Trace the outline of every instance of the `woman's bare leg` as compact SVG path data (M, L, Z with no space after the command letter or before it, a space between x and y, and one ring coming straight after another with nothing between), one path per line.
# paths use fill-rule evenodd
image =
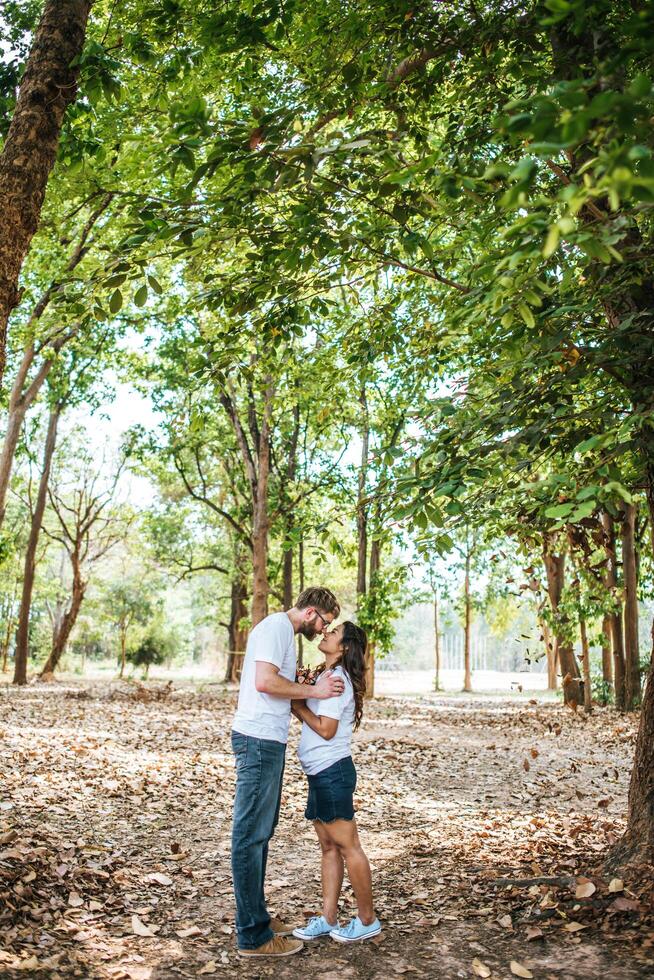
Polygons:
M344 874L344 861L338 846L330 837L325 828L329 826L314 820L314 827L320 842L321 850L321 873L323 904L323 914L328 923L334 925L337 921L338 905Z
M369 925L376 919L373 904L371 874L369 863L360 843L356 821L336 820L322 825L322 829L337 848L340 856L344 859L350 880L357 902L359 918L364 925Z

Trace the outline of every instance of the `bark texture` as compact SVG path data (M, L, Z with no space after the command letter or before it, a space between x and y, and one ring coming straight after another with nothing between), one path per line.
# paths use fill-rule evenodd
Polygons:
M247 642L248 630L241 626L241 622L247 615L247 586L243 578L239 575L234 578L231 585L231 597L230 618L228 626L228 637L229 649L225 677L226 683L239 681Z
M547 575L548 591L551 606L555 621L555 633L556 655L559 661L563 680L564 700L566 704L581 704L583 700L580 682L580 672L572 644L564 638L564 628L565 624L560 622L559 606L565 581L565 553L555 554L553 550L554 541L546 539L544 547L544 561Z
M33 512L25 560L20 611L16 638L14 684L23 685L27 683L27 666L29 651L29 623L36 564L36 553L46 504L51 465L56 443L58 424L61 410L59 406L55 406L50 413L43 458L43 463L35 507Z
M606 547L608 559L605 580L606 587L616 599L619 604L617 610L609 614L609 619L613 665L613 675L615 705L618 710L623 711L625 707L625 662L623 636L622 605L617 598L618 592L618 567L616 547L616 538L614 521L608 513L603 513L602 520L606 537Z
M640 704L641 690L639 664L638 614L638 577L635 538L636 507L632 504L625 504L622 528L622 551L625 599L624 608L625 674L625 709L630 712Z
M21 83L15 109L0 158L0 386L4 377L8 318L20 299L18 286L19 274L33 236L37 230L49 175L55 162L65 110L76 98L78 69L70 64L82 52L91 0L47 0L34 40Z
M654 863L654 652L653 652L643 698L641 717L630 784L627 831L609 854L608 865L613 868L622 867L629 864L643 862ZM654 650L654 624L652 630L652 641Z

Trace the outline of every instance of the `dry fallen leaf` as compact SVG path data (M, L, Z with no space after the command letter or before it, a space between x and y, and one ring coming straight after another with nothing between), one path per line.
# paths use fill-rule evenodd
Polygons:
M157 926L151 927L142 922L137 915L132 915L131 920L132 931L136 935L144 937L154 937L158 928Z
M217 968L215 960L210 960L198 971L198 975L202 975L213 974L216 972Z
M162 873L156 872L148 875L147 878L148 881L152 881L164 886L168 886L173 884L172 878Z
M35 954L26 959L22 960L17 964L15 964L14 968L20 970L29 970L31 971L40 969L40 965L38 959Z
M622 880L618 878L615 878L610 881L608 888L609 892L613 893L622 891L624 888L624 884Z
M575 897L578 899L591 897L595 893L596 887L592 881L586 881L576 886Z
M84 902L83 898L76 892L71 892L68 897L68 906L75 908L82 906Z
M541 928L537 926L528 926L525 933L525 938L529 941L537 939L542 938L544 934Z
M573 933L586 929L589 926L587 925L575 921L567 923L564 927L565 931Z
M506 914L497 919L498 923L505 928L512 929L512 917L508 914Z
M533 973L519 962L513 959L510 963L510 969L512 973L516 976L530 980L530 978L533 978Z
M179 930L175 930L176 935L181 938L188 938L193 936L200 935L202 931L198 926L193 925L187 928Z
M479 977L486 978L491 977L491 971L489 967L477 958L472 959L472 968L475 975Z

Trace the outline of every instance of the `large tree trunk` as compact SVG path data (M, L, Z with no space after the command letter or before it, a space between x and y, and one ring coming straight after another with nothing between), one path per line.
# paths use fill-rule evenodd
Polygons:
M17 633L16 637L15 664L13 683L23 685L27 683L27 666L29 651L29 624L33 589L36 567L36 553L47 500L47 491L52 460L56 444L57 430L61 407L57 405L51 409L46 436L42 469L34 512L32 518L30 532L25 559L22 594Z
M470 585L470 565L471 559L470 548L466 542L465 570L464 585L464 680L463 691L467 693L472 693L471 649L471 608Z
M612 517L605 511L602 515L602 522L606 536L606 548L608 559L605 580L606 588L613 596L618 606L617 610L609 614L613 662L614 686L614 696L616 708L622 712L625 707L625 664L622 617L622 603L618 596L618 566L616 544L615 524Z
M628 820L626 833L610 851L608 863L610 867L615 868L634 863L654 863L654 623L652 633L653 652L645 686L639 730L636 745L634 763L631 776L628 801Z
M78 562L73 568L73 578L72 593L70 605L56 625L50 654L39 676L43 677L54 673L65 650L73 628L75 624L84 599L86 584L82 578Z
M247 628L243 628L241 624L247 615L247 586L241 575L236 575L231 584L231 603L228 635L229 649L225 677L226 683L239 681L242 667L243 658L247 643L248 632Z
M64 113L76 96L79 67L71 64L82 51L91 0L47 0L32 46L20 87L15 109L0 157L0 386L4 377L8 318L20 299L18 287L19 274L33 236L37 230L49 175L56 158Z
M640 703L641 691L639 663L638 616L638 578L635 539L635 529L636 509L634 504L625 504L623 510L624 515L622 525L622 551L625 599L624 610L625 670L625 710L632 711Z
M583 700L580 683L580 672L572 644L564 636L564 628L566 624L561 621L559 606L565 579L565 553L555 555L551 549L554 542L545 536L543 554L548 586L548 593L555 623L554 633L555 637L556 653L560 666L563 679L564 703L574 705L581 704Z

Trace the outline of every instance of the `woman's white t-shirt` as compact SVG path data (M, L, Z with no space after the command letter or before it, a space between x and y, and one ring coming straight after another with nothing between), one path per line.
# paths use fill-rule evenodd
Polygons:
M339 722L336 734L331 740L327 740L312 730L307 724L303 721L298 751L298 756L304 772L308 775L314 775L332 765L336 762L351 755L351 742L355 711L355 704L353 686L347 673L339 666L334 669L333 674L342 677L345 685L343 693L338 696L322 700L311 698L306 699L307 707L317 716L331 718Z

